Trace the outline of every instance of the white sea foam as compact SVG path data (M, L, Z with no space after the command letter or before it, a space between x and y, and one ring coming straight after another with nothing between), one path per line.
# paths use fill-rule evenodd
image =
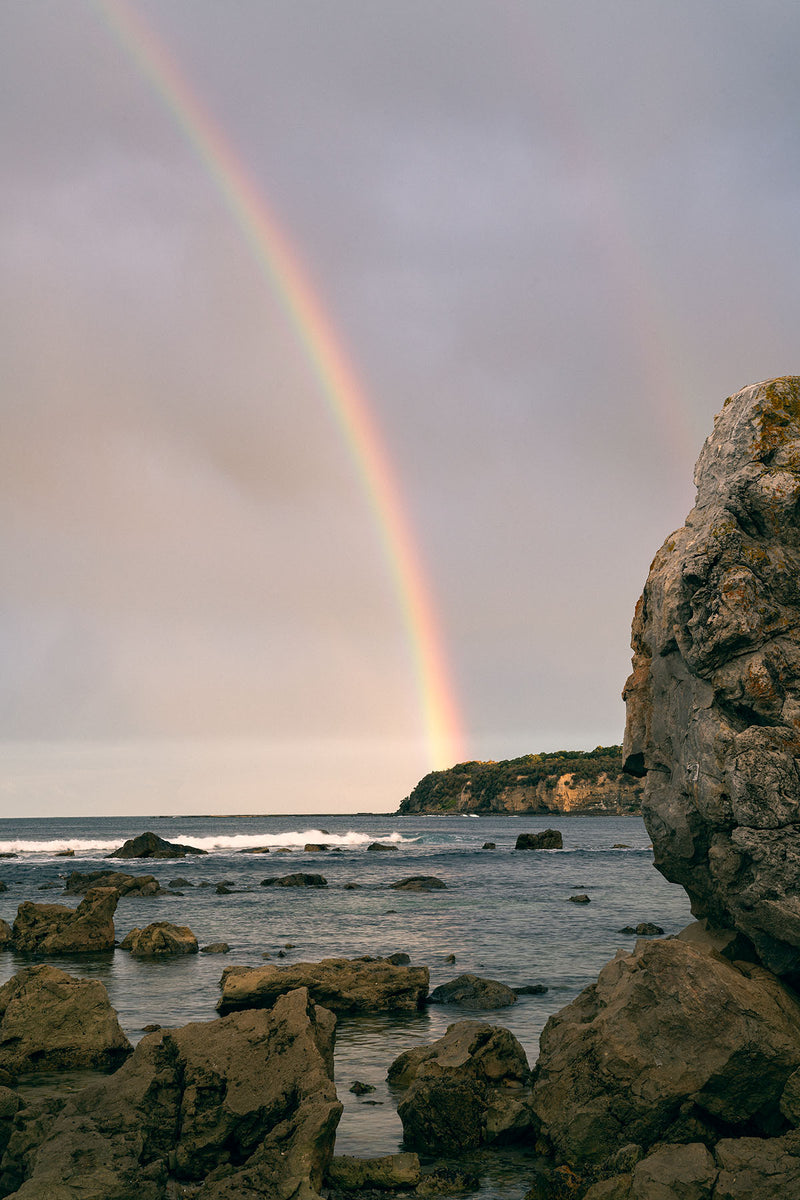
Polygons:
M419 838L402 836L399 832L383 833L360 833L352 831L342 834L326 833L321 829L312 828L278 833L269 832L233 835L217 834L199 837L190 833L171 833L168 840L210 852L234 851L259 847L299 849L310 843L336 847L358 849L376 841L397 845L415 843ZM17 839L0 841L0 853L54 855L66 850L73 850L76 856L106 855L119 847L125 839L119 837L114 839L79 839L39 840Z

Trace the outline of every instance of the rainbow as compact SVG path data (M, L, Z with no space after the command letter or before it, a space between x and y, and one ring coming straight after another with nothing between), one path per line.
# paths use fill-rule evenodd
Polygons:
M392 466L365 395L299 257L221 129L203 105L157 35L126 0L88 0L122 48L154 90L208 172L247 243L260 270L276 293L348 448L372 511L407 631L423 713L432 768L441 769L463 758L462 726L431 592Z

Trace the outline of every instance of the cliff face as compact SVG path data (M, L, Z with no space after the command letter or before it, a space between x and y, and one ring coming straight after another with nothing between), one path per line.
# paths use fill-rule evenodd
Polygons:
M471 762L459 764L447 771L433 772L423 778L400 806L400 814L496 813L501 814L541 813L594 814L634 814L640 811L642 783L621 772L620 747L599 747L592 752L559 752L497 762Z
M633 622L633 672L625 687L627 718L625 753L627 769L646 777L644 812L659 870L688 891L694 914L747 935L768 969L800 978L800 520L800 377L786 377L748 387L726 401L696 466L697 501L683 528L669 537L656 556Z

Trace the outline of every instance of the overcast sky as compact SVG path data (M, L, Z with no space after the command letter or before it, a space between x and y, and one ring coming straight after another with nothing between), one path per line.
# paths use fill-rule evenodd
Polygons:
M463 734L460 757L487 759L621 741L631 616L655 550L692 507L692 466L725 396L758 379L798 372L800 5L786 0L225 0L135 0L153 41L178 68L284 230L361 382L394 469L440 623ZM0 338L1 358L0 813L391 811L432 763L407 626L369 498L283 306L220 192L219 180L111 28L116 0L4 0L0 9Z

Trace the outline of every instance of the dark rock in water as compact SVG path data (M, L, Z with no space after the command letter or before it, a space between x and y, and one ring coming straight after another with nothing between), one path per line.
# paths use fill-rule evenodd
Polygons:
M378 852L397 851L397 846L393 844L386 844L378 842L373 842L368 845L367 850L373 852Z
M217 883L215 887L215 893L219 895L227 895L232 894L233 890L235 890L223 883Z
M238 851L238 853L243 854L261 855L270 853L269 847L255 847L253 848L245 848Z
M76 909L61 905L35 904L27 901L19 906L12 932L13 948L21 953L39 953L53 955L84 953L112 950L115 944L114 916L119 896L115 888L91 888Z
M343 890L360 890L362 885L354 882L348 882L343 885Z
M660 1141L702 1141L711 1144L721 1136L747 1133L776 1134L786 1127L778 1106L787 1081L800 1064L800 1002L773 974L754 964L727 962L712 947L676 938L640 944L632 955L621 952L601 972L597 982L547 1022L542 1035L533 1102L544 1132L561 1159L580 1164L601 1162L628 1142L647 1148Z
M270 877L261 881L261 886L266 887L327 887L327 881L321 874L303 873L298 872L279 877Z
M134 928L120 943L120 949L129 951L133 957L151 958L196 953L198 952L198 942L191 930L185 926L180 927L167 922L155 922L142 929Z
M65 850L56 851L55 854L56 857L74 857L75 853L74 849L63 849Z
M410 963L410 956L403 952L399 952L386 956L385 960L389 963L396 966L407 965Z
M37 886L37 890L45 890L60 889L61 885L60 881L47 881Z
M222 982L223 992L217 1008L222 1013L253 1007L270 1007L280 995L298 987L305 987L316 1002L337 1013L397 1011L415 1012L423 1008L429 985L429 973L426 967L395 966L383 959L327 959L317 963L298 963L287 966L268 965L224 973Z
M349 1089L350 1092L359 1096L376 1092L376 1088L372 1085L356 1080L351 1085Z
M627 721L623 754L628 770L646 777L643 811L659 871L688 891L694 913L720 927L737 929L752 941L762 962L775 973L800 978L800 900L796 891L800 867L800 544L800 377L785 377L753 385L727 399L694 470L698 499L683 528L667 539L655 558L632 624L633 671L625 687Z
M304 847L304 851L309 853L326 851L330 848L328 845L324 844L307 843Z
M359 1196L367 1194L366 1189L375 1189L381 1194L407 1188L414 1189L420 1180L420 1166L418 1156L414 1153L402 1153L369 1159L343 1155L334 1156L327 1171L326 1182L338 1192Z
M17 853L13 852L0 852L0 859L9 859L18 857Z
M201 947L199 952L206 954L224 954L229 953L230 947L228 943L223 941L220 941Z
M485 842L482 847L482 849L487 850L491 850L496 849L496 843L492 842Z
M445 962L448 964L455 964L456 960L456 956L452 953L445 957Z
M179 888L181 889L196 886L192 882L182 877L178 877L168 882L168 888Z
M515 845L515 849L520 850L553 849L563 849L563 841L561 832L553 829L548 829L537 833L522 833L518 835Z
M280 999L271 1012L249 1012L147 1035L117 1073L73 1095L43 1131L43 1142L20 1164L30 1174L16 1194L22 1200L78 1196L100 1200L158 1200L189 1193L205 1200L242 1200L254 1198L319 1200L319 1189L332 1156L335 1131L341 1111L332 1080L334 1017L310 1003L303 989Z
M182 858L190 854L206 855L207 851L187 845L171 843L150 832L146 832L128 840L119 848L107 856L111 858Z
M490 1009L509 1006L517 1002L517 994L510 988L499 982L466 973L447 983L436 987L430 994L427 1002L437 1004L454 1004L466 1009Z
M149 896L166 894L158 881L151 875L135 876L120 872L106 871L99 871L83 873L74 871L69 874L64 888L65 894L85 894L91 887L115 887L120 895Z
M133 1049L121 1029L105 988L98 980L77 979L50 964L27 967L11 978L0 990L0 1067L15 1074L33 1071L57 1071L86 1068L112 1069L118 1067Z
M0 918L0 950L13 949L13 931L11 926L4 920Z
M612 847L614 849L621 849L625 848L626 849L630 848L629 844L621 843L614 843Z
M0 881L0 892L5 892L8 890L8 886L6 882L1 880Z
M392 1087L407 1090L397 1109L403 1123L405 1144L426 1153L458 1151L530 1137L533 1116L530 1105L529 1072L526 1056L520 1044L508 1030L475 1021L461 1021L450 1026L444 1036L431 1045L417 1047L402 1054L392 1063L387 1078Z
M440 1200L444 1197L452 1195L456 1196L477 1191L480 1186L480 1175L477 1171L461 1166L454 1166L449 1163L439 1163L421 1172L420 1181L416 1189L416 1196L428 1200Z
M395 890L416 891L429 891L446 889L447 885L441 880L436 877L430 876L412 876L389 885L390 888Z
M527 985L519 987L513 989L517 996L524 995L538 995L548 993L548 989L547 985L537 984Z
M579 892L577 896L570 896L569 898L573 904L591 904L590 898L586 894L586 892Z
M659 936L664 934L664 929L654 924L647 922L641 922L634 927L630 926L626 926L618 931L620 934L633 935L641 937L650 936Z

